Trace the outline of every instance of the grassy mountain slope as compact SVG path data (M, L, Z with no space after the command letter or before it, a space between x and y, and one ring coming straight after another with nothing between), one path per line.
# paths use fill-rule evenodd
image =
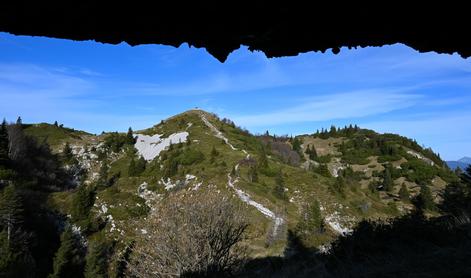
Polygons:
M133 133L165 138L180 132L188 132L187 140L173 143L138 170L131 169L130 165L139 163L140 155L133 145L126 142L126 134L106 133L98 136L46 124L27 126L25 132L49 143L54 151L61 153L66 143L70 143L78 165L87 171L80 178L88 188L96 188L93 194L94 202L88 221L75 221L91 243L103 234L115 242L112 260L116 262L118 255L137 233L144 233L135 223L144 222L156 202L177 191L192 191L204 187L237 195L246 205L246 210L252 224L249 229L251 256L281 255L284 249L288 230L298 230L305 217L306 207L318 201L325 224L324 232L309 233L303 238L310 247L328 244L341 233L347 232L361 220L396 217L412 209L411 201L420 191L422 185L431 189L432 195L438 202L440 189L457 178L431 150L422 148L412 140L394 134L379 134L372 131L352 127L290 138L269 135L255 136L235 126L231 121L200 110L191 110L170 118L150 128ZM65 215L73 214L73 200L77 190L52 193L49 204ZM399 191L404 186L410 194L410 199L401 198ZM386 175L390 176L391 182L386 190L384 184Z

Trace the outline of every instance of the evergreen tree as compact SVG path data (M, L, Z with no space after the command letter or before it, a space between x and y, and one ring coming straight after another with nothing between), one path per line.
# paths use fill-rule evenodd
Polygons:
M128 175L131 177L133 177L137 175L136 172L136 163L134 159L131 159L131 160L128 167Z
M136 164L136 174L139 175L143 172L144 172L146 168L147 162L144 158L144 157L141 156L137 161Z
M93 193L84 185L80 185L75 193L74 193L72 201L72 208L71 213L73 221L79 221L88 219L90 210L94 202Z
M299 153L301 152L301 144L302 144L300 139L298 137L294 137L294 139L292 139L292 146L293 150Z
M136 141L135 140L134 136L133 135L133 131L131 127L129 127L126 135L126 143L132 145L134 145Z
M53 265L53 273L49 275L49 278L76 277L82 277L82 261L79 243L70 226L67 226L61 235L61 244L55 255Z
M64 162L69 163L73 162L74 159L74 155L72 149L69 144L67 141L63 149L62 154L64 158Z
M327 164L323 163L319 164L319 166L315 168L315 171L319 174L325 177L331 177L330 171L328 169Z
M109 185L109 167L106 161L103 161L99 172L99 176L96 184L98 188L102 189L108 187Z
M462 173L460 177L463 183L467 185L471 190L471 165L469 165L463 173Z
M23 211L22 202L20 198L15 189L14 185L9 185L4 189L2 194L0 198L0 226L2 230L5 229L7 234L7 241L10 242L12 235L19 226L23 221Z
M334 183L330 185L331 191L333 191L335 193L340 193L343 197L345 190L346 184L345 180L343 176L339 175L336 179Z
M436 206L433 199L430 189L427 185L422 185L420 191L419 195L417 197L416 203L416 207L420 210L435 210Z
M101 238L91 244L90 244L88 252L87 252L85 269L84 276L86 278L108 278L108 265L109 245Z
M274 196L278 198L283 200L286 199L285 189L284 184L283 174L281 170L280 170L277 175L275 179L275 186L273 190L273 192Z
M58 122L56 120L54 123L55 128L56 127L58 127Z
M384 190L388 191L392 191L394 186L394 184L393 180L391 176L391 171L390 173L389 167L386 167L383 173L383 186Z
M324 220L321 214L320 205L318 201L314 200L315 201L311 203L308 208L306 217L308 230L315 233L321 233L324 231L325 225Z
M2 167L6 168L9 163L9 140L6 120L4 119L0 127L0 171Z
M410 197L410 194L405 183L402 183L401 187L399 191L399 196L402 201L409 201Z
M21 126L22 124L22 119L19 115L16 122L16 125Z
M315 148L315 146L311 145L310 144L306 150L306 154L308 154L309 158L309 159L313 160L317 160L318 157L317 152Z

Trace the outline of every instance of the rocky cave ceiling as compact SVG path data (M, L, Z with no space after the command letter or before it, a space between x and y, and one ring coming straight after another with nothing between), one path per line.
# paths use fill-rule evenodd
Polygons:
M175 1L168 5L151 5L136 1L93 2L81 1L63 1L59 3L43 1L5 1L0 8L0 31L18 35L43 36L76 40L94 40L98 42L114 44L125 42L131 45L148 44L159 44L177 46L187 43L191 46L205 49L219 61L224 62L229 54L242 45L248 46L250 50L262 51L269 57L291 56L308 51L325 51L329 49L336 53L343 47L356 47L379 46L397 43L402 43L422 52L434 51L438 53L457 53L464 58L471 56L471 46L468 29L470 25L468 10L462 5L454 4L449 1L428 1L427 5L416 7L391 1L377 2L376 6L367 5L357 6L336 2L332 4L303 4L303 2L287 1L280 5L275 2L261 2L227 1L219 5L198 1L191 2Z

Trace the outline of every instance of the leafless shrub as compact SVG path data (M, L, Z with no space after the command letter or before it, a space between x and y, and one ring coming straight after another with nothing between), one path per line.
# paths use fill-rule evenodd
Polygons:
M142 228L142 235L138 237L128 265L129 275L135 277L175 277L189 275L202 275L227 274L232 272L240 266L244 260L246 252L243 242L248 225L241 208L232 198L216 193L201 190L190 194L177 194L170 196L160 203L154 213L150 215Z

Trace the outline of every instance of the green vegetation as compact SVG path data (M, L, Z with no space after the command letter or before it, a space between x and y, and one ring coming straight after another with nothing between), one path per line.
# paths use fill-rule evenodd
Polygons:
M166 200L179 194L189 202L198 191L208 188L212 191L237 196L228 184L229 174L235 188L244 191L250 198L285 220L275 236L273 221L252 206L242 206L251 224L248 229L248 255L260 258L281 258L284 252L291 258L291 252L304 244L312 248L332 243L339 233L332 225L333 220L343 228L352 228L364 219L388 219L406 214L415 206L429 217L453 214L456 218L469 204L469 188L465 180L471 176L471 172L460 178L443 166L438 156L409 139L392 134L380 134L354 126L339 129L335 127L314 134L294 137L265 134L255 137L229 120L219 120L216 115L194 110L170 118L151 128L138 132L147 135L160 134L164 137L184 130L190 133L187 142L172 144L153 161L147 161L133 148L134 141L132 129L125 133L106 133L96 136L73 131L67 132L58 124L46 126L45 132L39 131L36 125L5 125L0 130L0 192L9 198L17 200L20 221L13 225L3 221L0 227L0 275L7 274L22 277L21 271L36 271L39 277L60 277L67 269L76 268L75 273L89 277L105 277L126 274L125 255L133 257L133 243L137 236L149 232L146 219L151 218L155 200ZM79 227L82 235L90 244L87 252L78 244L79 236L68 228L60 233L51 219L59 222L64 227ZM233 149L201 120L201 113L228 139ZM373 236L390 229L364 226L366 235ZM13 157L8 150L10 129L15 142ZM37 137L30 137L22 133L22 126ZM436 204L434 198L438 193L445 201ZM9 239L8 226L18 233ZM52 151L47 144L52 137L55 145ZM71 148L85 150L75 156ZM337 248L344 250L335 243L333 251L343 255ZM372 237L371 242L377 244L381 239ZM9 214L0 209L3 220ZM39 142L33 138L49 138ZM400 225L393 221L384 225ZM355 229L355 236L364 234ZM84 176L76 175L84 169ZM270 244L265 244L270 236Z

